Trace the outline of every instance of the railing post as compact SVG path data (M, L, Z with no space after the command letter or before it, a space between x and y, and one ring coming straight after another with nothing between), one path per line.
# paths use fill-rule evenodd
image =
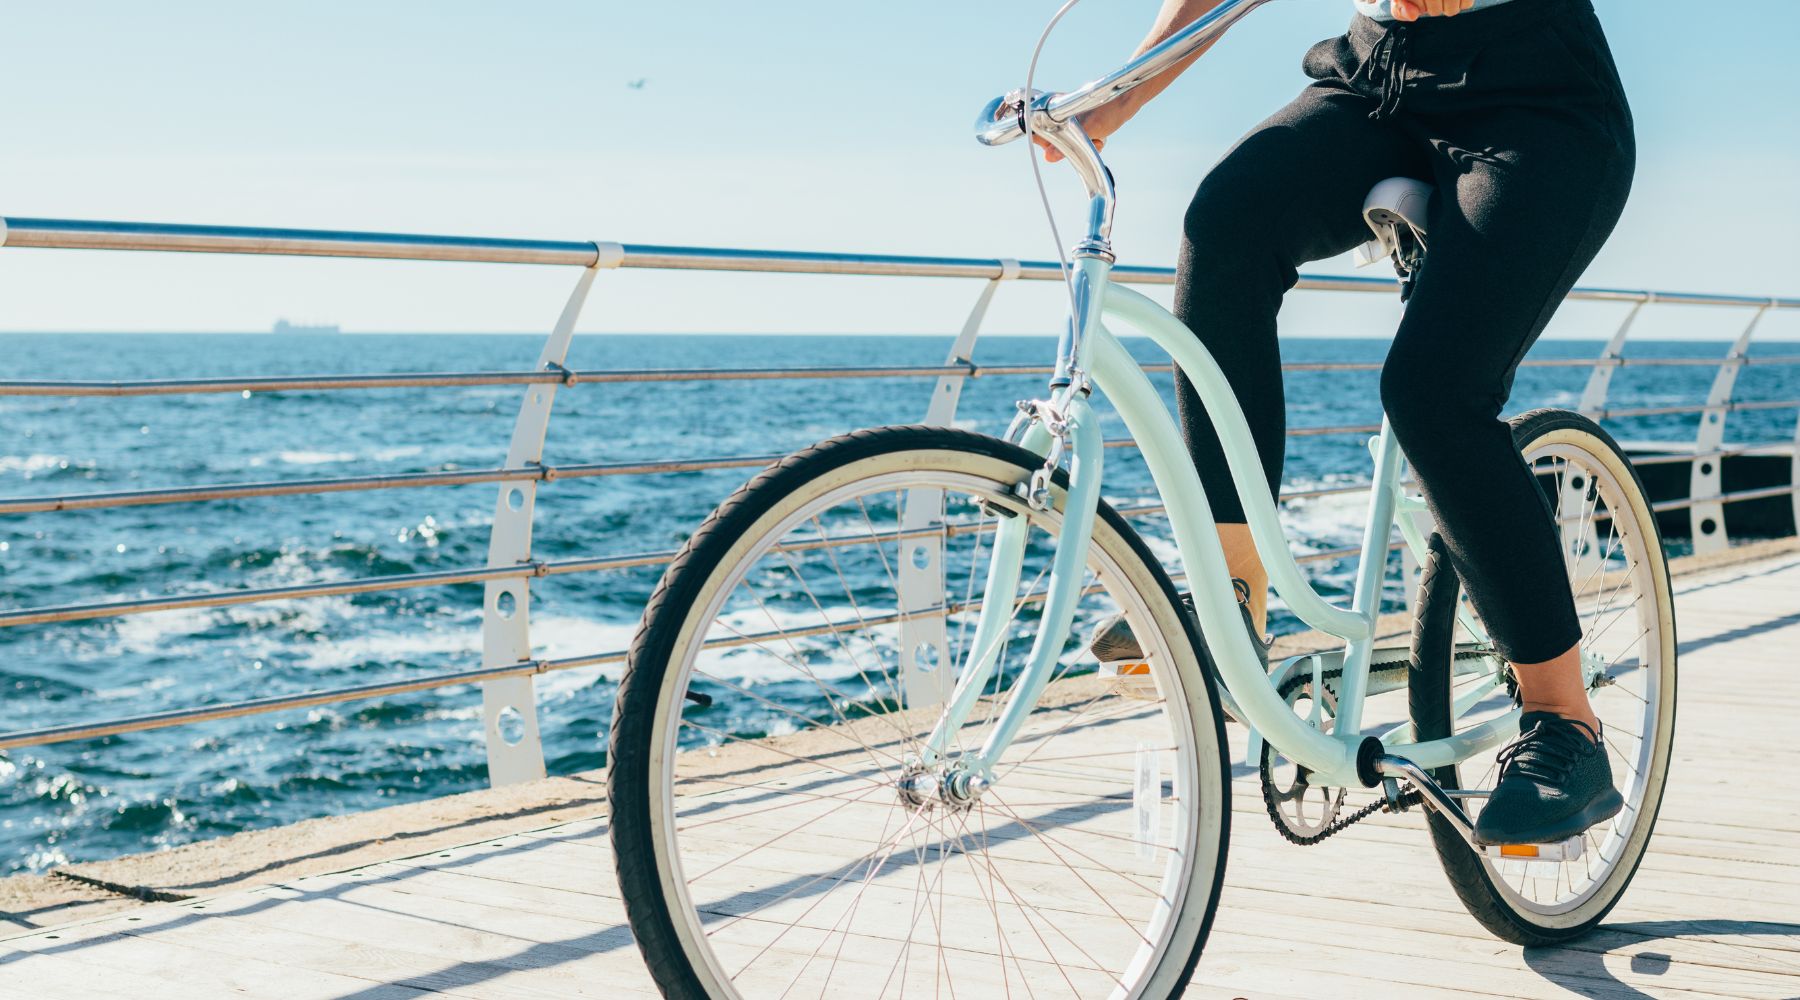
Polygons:
M1790 498L1792 502L1796 535L1800 537L1800 417L1797 417L1792 453L1790 479Z
M1578 407L1579 412L1594 419L1604 410L1613 375L1621 363L1623 346L1635 319L1644 305L1655 300L1655 293L1646 293L1646 297L1634 303L1632 307L1605 346L1586 385Z
M897 544L899 558L897 595L901 612L899 661L902 692L907 708L940 704L948 699L955 681L947 643L947 616L912 614L942 606L946 599L943 561L945 548L941 534L915 538L902 538ZM985 315L1000 283L1017 277L1021 270L1018 260L1002 260L1000 274L986 283L950 350L945 365L963 367L963 371L938 377L923 422L946 427L953 422L962 389L972 365L972 355ZM943 501L942 490L910 489L903 498L900 528L903 534L941 526Z
M491 785L499 786L537 779L546 775L535 704L535 684L531 675L483 682L483 727ZM533 659L529 631L529 580L520 578L486 582L483 606L483 665L486 669ZM495 510L487 563L489 567L515 566L531 562L536 480L502 482ZM563 371L565 385L573 381L564 363L577 319L599 269L616 267L624 255L621 245L597 243L597 261L582 272L541 352L536 370ZM541 465L544 443L558 384L554 383L527 385L516 420L504 467L512 470Z
M1690 508L1691 538L1695 555L1723 551L1730 546L1723 504L1715 498L1723 493L1722 479L1723 457L1717 454L1723 446L1727 418L1736 380L1743 367L1749 344L1768 306L1760 307L1732 346L1715 377L1706 408L1702 413L1695 441L1689 492L1690 499L1696 501Z
M1402 606L1410 613L1418 613L1419 586L1422 576L1422 567L1411 545L1400 547L1402 580ZM1436 531L1436 523L1429 510L1400 511L1397 517L1409 519L1421 536L1427 539Z

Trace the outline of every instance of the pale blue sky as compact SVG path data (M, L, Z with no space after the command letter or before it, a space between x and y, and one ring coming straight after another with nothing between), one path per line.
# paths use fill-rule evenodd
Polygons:
M800 249L1047 257L1053 254L1021 148L985 149L969 138L973 114L988 97L1022 82L1026 57L1055 0L585 2L3 3L0 122L0 214L406 231ZM1797 0L1694 4L1677 0L1597 0L1638 118L1641 168L1626 220L1584 281L1589 284L1800 296L1800 128L1789 65L1800 18ZM337 321L354 332L539 330L554 318L572 270L8 250L0 253L0 330L263 330L276 316ZM1181 213L1197 180L1232 140L1301 87L1300 53L1348 21L1349 0L1280 0L1259 11L1119 136L1108 152L1123 193L1116 243L1126 263L1170 263ZM620 272L604 276L582 327L593 330L929 332L953 330L977 290L973 283ZM1052 41L1040 71L1042 85L1065 90L1116 65L1145 30L1156 0L1085 0ZM1283 319L1291 333L1380 334L1390 305L1301 295ZM1046 330L1058 316L1054 285L1007 288L989 327L997 332ZM1668 309L1650 332L1721 333L1737 319ZM1571 309L1553 333L1601 335L1613 311ZM1055 171L1053 193L1078 208L1072 180ZM1347 272L1343 259L1311 269ZM1800 330L1787 316L1771 332Z

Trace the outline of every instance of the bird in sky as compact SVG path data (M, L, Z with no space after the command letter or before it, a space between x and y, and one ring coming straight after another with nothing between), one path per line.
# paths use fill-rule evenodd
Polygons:
M627 83L628 87L635 90L642 90L647 82L647 78L640 78Z

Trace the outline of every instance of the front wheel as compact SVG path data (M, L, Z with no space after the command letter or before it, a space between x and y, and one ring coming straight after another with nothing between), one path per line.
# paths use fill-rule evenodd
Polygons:
M1677 654L1673 594L1653 508L1626 455L1598 424L1574 412L1546 409L1523 414L1512 422L1515 441L1555 512L1570 584L1583 628L1581 654L1593 707L1602 722L1603 740L1625 808L1616 817L1582 834L1580 858L1561 861L1494 859L1477 853L1438 815L1429 816L1432 838L1453 887L1471 914L1495 935L1521 945L1549 944L1573 939L1591 930L1621 898L1645 853L1662 799L1674 732ZM1511 709L1506 666L1493 656L1473 612L1459 597L1461 587L1440 540L1434 536L1423 570L1415 622L1410 711L1419 739L1438 739ZM1444 787L1492 788L1498 769L1493 752L1433 775ZM1480 799L1463 799L1476 813Z
M1042 459L992 438L940 428L894 427L836 437L770 467L717 509L675 558L649 603L619 688L609 750L612 846L629 923L656 983L667 997L881 997L888 996L1173 997L1184 989L1207 935L1221 886L1228 825L1229 765L1218 703L1193 624L1156 559L1119 513L1101 505L1075 625L1050 684L972 805L918 794L920 748L972 653L980 614L1002 615L994 677L950 745L949 761L983 745L1033 639L1065 495L1057 488L1049 511L1033 510L1017 492ZM1147 672L1103 677L1080 639L1093 622L1122 610L1146 651ZM1025 525L1017 583L990 607L981 607L999 524Z

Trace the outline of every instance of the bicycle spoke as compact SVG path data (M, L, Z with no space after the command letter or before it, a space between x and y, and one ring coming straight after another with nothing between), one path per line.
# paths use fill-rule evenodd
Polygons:
M842 587L860 626L859 632L874 650L878 667L881 661L879 646L875 644L874 636L868 621L854 595L854 590L843 571L834 549L828 546L824 551ZM838 637L840 645L855 665L859 675L870 690L877 690L877 685L864 670L860 660L847 642ZM782 552L783 556L793 574L798 578L800 574L790 553ZM816 514L812 519L821 540L826 539L826 530ZM825 612L814 597L812 602L824 618ZM813 597L809 588L808 597Z
M890 788L891 784L863 775L859 775L825 763L815 758L802 757L769 745L766 741L752 741L705 726L688 719L683 719L682 724L711 735L716 735L723 739L761 750L768 751L801 763L822 767L881 788Z
M855 700L822 680L809 668L797 661L788 659L754 638L739 631L729 623L721 621L722 625L742 638L749 639L754 645L787 664L818 687L839 718L840 724L848 725L848 721L830 700L831 695L836 694L843 698L845 702L854 704ZM891 719L880 713L873 713L869 717L882 719L901 739L903 744L913 737ZM775 618L762 603L759 597L758 602L773 623ZM797 656L802 655L789 639L789 644Z
M834 708L834 715L838 716L839 725L833 726L818 726L816 721L757 693L744 686L718 676L696 670L696 674L712 682L728 688L778 713L803 723L808 731L827 732L845 739L873 756L879 754L898 764L902 763L900 758L856 736L853 723Z

